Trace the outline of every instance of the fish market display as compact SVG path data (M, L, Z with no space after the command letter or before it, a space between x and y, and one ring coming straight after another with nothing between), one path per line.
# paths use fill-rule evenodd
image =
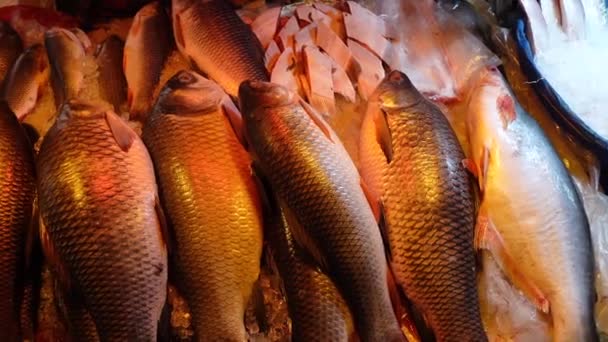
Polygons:
M179 0L173 0L172 5L173 29L176 43L180 52L189 59L205 74L211 79L215 80L230 96L237 96L239 84L246 80L255 80L268 81L268 76L264 63L264 53L258 40L251 30L238 16L227 2L220 0L201 1Z
M171 40L170 23L159 2L152 2L139 10L135 16L127 37L124 49L124 72L128 86L129 111L132 118L142 118L151 108L154 102L153 97L165 61L171 49Z
M404 340L391 307L387 284L387 267L380 233L369 203L362 189L360 176L344 148L333 131L316 112L283 86L256 81L241 84L239 95L247 136L257 159L258 166L272 188L294 214L303 229L298 238L330 274L352 309L359 336L363 341L400 341Z
M72 32L66 29L58 28L54 28L46 31L44 41L51 67L51 81L55 98L55 102L58 107L66 101L78 96L83 87L84 74L83 70L85 55L85 49L83 44L77 36Z
M2 94L2 98L6 100L10 107L17 117L21 120L33 110L39 97L44 85L48 80L49 76L49 69L45 48L41 45L34 45L24 51L15 62L12 68L6 78Z
M143 130L143 137L155 163L167 216L173 227L176 239L176 268L179 280L178 287L182 288L191 308L193 325L198 339L204 341L226 339L240 342L246 338L244 320L245 310L259 275L262 246L262 228L261 205L258 191L250 170L251 160L230 123L230 116L240 116L231 101L218 85L190 71L180 71L166 83Z
M44 138L38 158L38 183L41 218L41 236L47 257L52 264L66 297L79 298L93 318L100 340L155 340L160 313L166 297L167 265L164 226L158 200L153 165L143 143L126 123L109 109L109 105L70 100L63 106L55 124Z
M8 73L15 60L19 57L23 49L22 43L17 33L6 22L0 21L0 85Z
M283 210L277 207L278 211L267 224L267 237L271 247L273 258L281 275L287 296L289 311L292 322L292 341L324 340L329 341L349 341L354 338L355 330L350 309L334 283L330 278L316 267L315 262L295 241L291 231L290 225L298 224L295 219L288 220Z
M466 170L462 164L464 154L452 129L441 111L416 90L407 76L397 71L392 71L378 87L370 100L362 130L361 152L361 169L370 191L384 210L385 231L388 236L392 267L397 281L414 304L423 314L438 340L467 340L482 341L487 340L481 323L476 282L474 243L475 207L472 185Z
M127 98L127 88L125 76L122 68L124 43L117 35L111 35L102 43L96 57L99 70L98 80L100 85L101 97L108 102L112 104L117 112L120 111L121 107Z
M587 218L580 198L570 176L548 140L536 122L515 101L497 71L488 71L481 77L471 94L467 126L471 147L472 171L477 175L482 197L475 237L476 246L489 251L515 287L519 289L538 310L551 315L553 326L553 337L555 341L592 341L597 339L593 309L595 297L593 283L594 272L593 255Z
M26 269L25 261L26 253L26 239L33 229L35 188L35 169L33 149L24 131L15 115L5 102L0 102L0 172L3 176L0 181L1 194L0 199L0 239L2 246L0 250L0 268L3 278L0 284L0 338L4 341L20 341L19 321L20 303L23 294L23 273Z
M504 341L603 341L608 335L608 204L604 178L607 156L599 146L606 84L602 63L606 26L605 0L484 1L480 0L249 1L201 0L84 1L0 2L0 153L3 191L0 222L0 264L4 281L0 285L0 339L10 341ZM560 115L569 112L586 131L576 132ZM546 106L551 97L564 109ZM550 82L556 91L538 91Z

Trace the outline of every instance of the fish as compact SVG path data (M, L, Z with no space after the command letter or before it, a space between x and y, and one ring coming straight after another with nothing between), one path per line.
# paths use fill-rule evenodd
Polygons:
M128 87L128 99L130 118L144 119L154 103L154 93L159 82L163 66L172 49L172 39L170 29L170 22L159 2L155 1L141 8L135 16L131 27L127 36L124 48L123 70L125 75Z
M513 96L498 70L486 68L473 88L469 96L466 124L471 151L467 164L472 173L476 175L481 193L481 200L475 234L475 247L489 252L499 265L508 279L539 311L549 315L553 323L553 341L597 341L594 317L594 261L589 226L580 196L566 168L537 122L523 110Z
M124 43L117 35L111 35L102 43L96 57L99 72L98 81L100 85L101 97L114 106L115 111L119 111L122 105L126 102L127 86L125 76L122 67Z
M17 116L19 120L23 120L27 114L31 113L35 106L40 95L44 85L48 82L49 76L49 65L44 47L40 44L37 44L24 51L14 64L6 78L1 97L6 100L13 112Z
M240 86L239 97L247 140L254 157L254 171L281 200L285 202L303 228L301 232L294 232L294 237L312 255L335 282L352 310L358 334L362 341L403 341L404 337L400 329L393 311L388 286L387 262L378 225L361 184L360 175L341 142L330 127L312 107L281 85L258 81L246 81Z
M3 279L0 283L0 339L4 341L19 341L21 337L19 325L20 302L23 295L23 279L26 266L26 244L33 228L34 214L34 205L36 190L36 174L33 148L17 118L5 101L0 101L0 171L3 176L0 181L0 239L2 246L0 253L0 269Z
M248 26L241 20L227 2L220 0L201 1L181 0L172 1L173 30L176 44L180 52L192 61L197 68L219 84L230 95L234 97L238 95L239 85L246 80L253 80L268 81L269 77L264 61L264 51L258 39Z
M156 341L157 326L166 297L167 277L167 238L166 225L160 204L152 162L143 142L124 120L112 111L107 103L70 99L63 105L56 121L43 139L37 161L40 216L40 237L45 255L51 265L66 299L81 302L93 318L100 340L129 340Z
M260 194L250 169L251 160L240 139L235 119L240 115L227 95L220 86L192 71L182 70L175 74L164 86L151 114L143 127L143 137L155 164L166 214L175 234L177 285L188 301L192 314L192 323L198 340L205 341L223 340L246 341L244 317L248 302L255 288L259 274L263 239L262 212Z
M268 222L265 235L269 241L272 258L277 267L285 288L289 314L292 324L292 341L310 341L314 340L331 341L354 341L356 334L351 312L344 298L330 277L320 270L313 259L299 246L292 235L290 226L299 223L294 219L289 220L285 211L278 206Z
M44 40L50 66L51 66L51 82L55 98L55 103L58 108L67 100L78 97L80 92L83 87L84 77L84 73L83 68L85 60L85 52L83 44L77 36L72 32L66 29L60 28L51 28L45 32Z
M466 157L453 130L441 110L420 93L405 74L399 71L391 71L380 84L371 96L363 123L360 145L360 165L361 173L377 206L382 208L384 227L388 239L392 269L397 282L407 296L426 319L438 341L488 341L481 320L476 279L476 264L474 247L475 215L475 200L472 180L462 162Z
M11 27L7 22L0 21L0 86L13 65L23 50L23 45L19 36Z

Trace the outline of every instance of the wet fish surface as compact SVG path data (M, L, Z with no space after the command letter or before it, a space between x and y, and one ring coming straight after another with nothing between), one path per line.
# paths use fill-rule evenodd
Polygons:
M7 22L0 21L0 86L15 61L19 56L23 50L23 45L19 36L11 27Z
M45 32L45 45L51 70L51 82L55 98L55 102L58 108L67 100L77 97L83 86L84 75L83 68L85 56L84 46L78 37L72 32L66 29L60 28L53 28Z
M487 341L481 321L476 281L474 242L475 206L472 182L462 162L465 157L455 134L441 110L421 95L406 75L398 71L392 71L380 84L371 97L364 122L360 149L362 173L371 191L382 204L384 211L384 222L391 253L391 264L397 281L407 296L424 316L439 341Z
M202 341L228 340L233 341L246 341L246 333L244 319L245 311L259 274L263 235L261 205L258 191L250 170L251 160L235 133L227 116L229 98L217 84L191 71L180 71L171 78L163 88L152 113L143 128L143 137L155 163L166 214L173 226L176 240L175 264L179 281L178 286L186 297L192 312L192 322L198 339Z
M267 224L266 235L270 244L273 259L276 264L282 279L286 294L289 313L292 323L292 341L352 341L355 333L352 315L347 303L334 283L328 275L319 270L315 262L295 241L290 230L290 224L283 211L279 207ZM291 224L298 224L292 220Z
M478 247L489 251L501 267L510 281L541 311L550 314L553 322L553 341L597 341L593 310L595 297L594 286L594 262L588 221L579 195L567 170L539 125L516 102L498 71L489 70L484 72L470 96L467 130L471 145L471 162L477 174L482 196L478 219L476 237Z
M99 104L70 99L63 107L55 123L43 140L37 165L40 176L38 182L41 223L41 237L47 258L52 264L67 300L78 300L83 304L94 320L100 340L122 340L155 341L157 336L157 326L166 296L167 276L167 255L153 166L145 146L130 127L110 109L107 103Z
M172 1L173 28L176 44L181 53L190 59L204 73L221 85L229 95L237 97L239 86L244 80L252 80L269 81L269 77L265 67L264 58L264 51L256 36L251 30L238 16L227 2L220 0L201 1L181 0Z
M127 91L127 86L125 76L122 67L124 43L117 35L111 35L103 42L96 57L99 70L98 80L102 98L113 105L115 110L119 111L123 103L126 103Z
M141 8L136 14L126 39L124 50L123 70L125 75L128 87L128 99L131 118L142 119L154 104L154 92L158 84L164 64L172 49L171 23L159 2L155 1Z
M306 247L329 273L349 304L355 318L358 333L362 341L400 341L404 339L392 309L387 283L387 265L379 229L361 186L360 176L351 159L333 131L316 112L283 86L260 81L247 81L240 86L239 97L248 139L260 171L272 189L293 213L306 232L302 232L297 240Z
M6 78L4 86L2 90L2 98L6 100L14 113L21 120L33 110L40 95L42 87L48 80L48 62L45 49L42 45L37 44L24 51L20 57L16 60Z
M20 341L19 317L20 301L23 295L23 279L25 267L25 248L28 231L32 225L36 182L35 173L34 153L31 145L24 131L16 117L5 102L0 102L0 172L3 176L0 180L0 239L1 243L0 256L0 269L3 279L0 283L0 338L4 341Z

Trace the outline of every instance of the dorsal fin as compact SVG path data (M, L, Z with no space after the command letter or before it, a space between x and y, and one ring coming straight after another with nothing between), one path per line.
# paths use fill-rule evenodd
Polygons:
M123 151L128 152L133 143L138 137L136 133L129 127L127 123L111 110L107 110L105 114L106 121L116 141L119 146Z

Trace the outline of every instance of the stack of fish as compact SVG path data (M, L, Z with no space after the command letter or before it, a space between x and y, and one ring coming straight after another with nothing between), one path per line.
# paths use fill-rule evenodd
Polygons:
M188 339L192 333L177 334L177 313L189 319L195 341L252 340L251 311L263 329L269 319L263 272L280 276L291 321L291 339L298 341L427 341L485 341L497 338L484 310L492 305L478 283L477 251L488 252L510 283L553 325L549 334L556 341L597 341L594 313L594 259L588 216L568 170L536 121L522 109L496 67L497 62L480 41L441 11L433 1L388 1L379 6L381 11L393 5L397 14L387 21L353 0L333 5L318 3L268 7L246 24L228 2L221 0L173 0L168 8L156 0L139 9L126 34L109 34L102 40L75 27L46 26L43 33L24 33L23 27L0 24L0 164L5 176L0 183L0 264L8 280L0 289L0 337L4 340L64 338L30 314L36 303L37 248L42 250L56 283L55 295L70 338L83 341ZM399 22L411 29L455 29L423 42L403 38ZM357 146L353 150L332 118L343 116L363 122L352 138ZM171 283L187 301L188 313L177 312ZM436 57L431 64L411 50L417 46ZM467 113L455 119L452 109L459 106ZM269 340L287 340L290 336L266 334ZM421 17L407 22L407 12ZM435 66L416 72L419 65Z

